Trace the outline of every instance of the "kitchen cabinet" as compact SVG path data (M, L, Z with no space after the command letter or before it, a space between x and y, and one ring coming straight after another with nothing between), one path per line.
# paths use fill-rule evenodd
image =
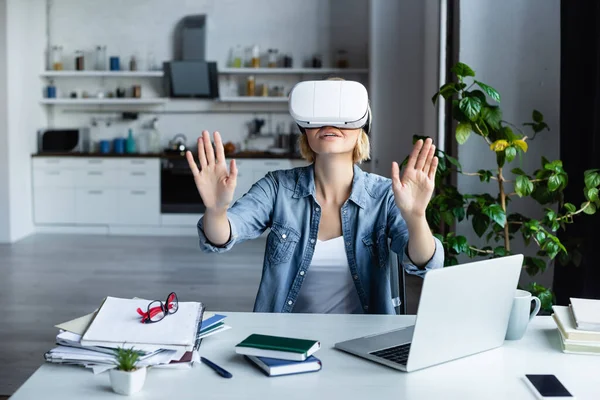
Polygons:
M155 158L139 158L63 157L34 157L33 162L33 175L34 219L37 224L113 225L149 225L158 226L160 222L160 179L159 160Z

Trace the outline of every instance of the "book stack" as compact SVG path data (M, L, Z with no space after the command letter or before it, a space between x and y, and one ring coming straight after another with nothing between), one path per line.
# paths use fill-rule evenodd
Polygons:
M242 355L270 377L294 374L320 371L322 367L321 361L313 355L320 349L320 342L316 340L303 339L257 334L252 334L238 344L235 348L236 353Z
M127 299L107 297L98 309L92 313L55 326L59 329L56 339L57 346L45 353L44 357L47 362L59 364L77 365L92 369L94 373L100 373L116 367L116 348L133 348L139 353L138 366L143 367L172 368L188 368L200 361L198 350L202 339L231 328L224 324L225 315L205 313L204 304L197 302L179 302L177 312L166 316L161 321L154 323L142 323L136 308L146 309L150 301L141 299Z
M570 298L570 306L553 306L553 312L552 316L557 326L561 341L562 351L566 353L596 355L600 355L600 300L585 299L577 298Z

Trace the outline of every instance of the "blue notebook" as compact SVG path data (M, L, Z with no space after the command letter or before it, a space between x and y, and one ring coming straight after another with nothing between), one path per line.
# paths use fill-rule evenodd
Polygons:
M245 358L249 360L262 370L266 375L271 377L278 376L295 374L312 372L316 372L322 369L322 364L320 360L314 356L310 356L304 361L293 361L245 355Z

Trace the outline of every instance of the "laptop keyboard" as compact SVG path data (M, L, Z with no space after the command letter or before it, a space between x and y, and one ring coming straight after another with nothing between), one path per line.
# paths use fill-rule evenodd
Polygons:
M385 349L372 352L369 354L383 358L389 361L403 365L406 365L408 358L411 343L401 345L392 347Z

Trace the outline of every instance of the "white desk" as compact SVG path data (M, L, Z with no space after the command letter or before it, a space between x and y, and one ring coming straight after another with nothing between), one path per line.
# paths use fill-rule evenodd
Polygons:
M536 317L522 341L506 342L503 347L408 374L342 352L333 348L334 342L404 326L415 321L413 316L304 315L284 314L224 313L232 329L204 340L200 351L202 355L222 366L233 374L233 379L223 379L206 365L200 364L189 370L149 370L144 390L135 395L135 399L227 399L231 398L268 399L410 399L535 399L521 379L525 373L554 373L579 399L600 399L600 385L597 380L600 369L600 356L571 355L562 353L555 325L550 317ZM234 345L252 333L260 333L320 339L323 348L315 354L324 363L321 372L268 378L234 352ZM96 375L80 367L49 365L43 365L24 384L10 400L40 399L85 400L124 398L111 391L108 373Z

